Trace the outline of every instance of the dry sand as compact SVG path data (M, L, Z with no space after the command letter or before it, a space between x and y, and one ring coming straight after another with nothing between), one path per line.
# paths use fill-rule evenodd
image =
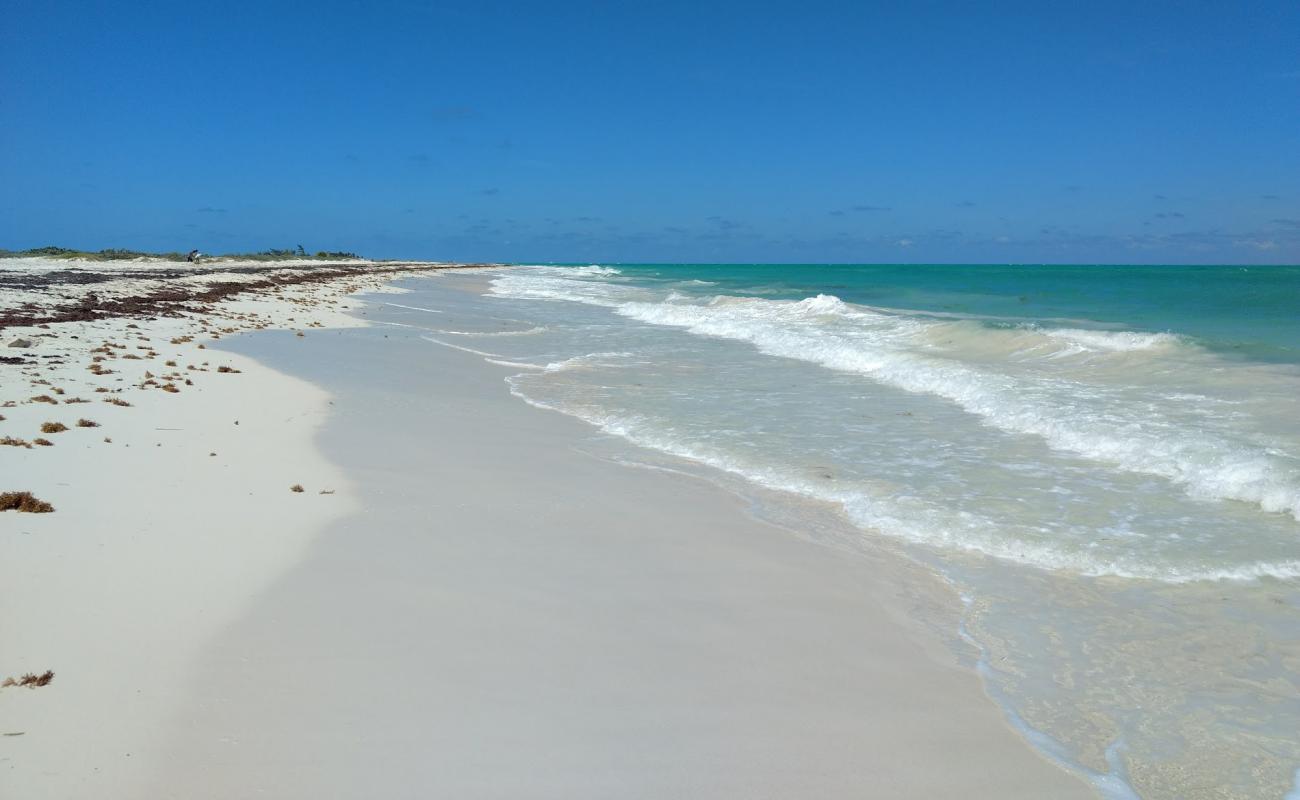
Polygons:
M60 387L95 403L4 407L0 436L49 418L95 417L103 426L59 432L54 448L0 448L4 490L26 488L56 505L53 515L0 513L0 674L56 671L48 687L0 689L0 734L0 770L0 797L190 798L1029 797L1089 797L1091 789L1038 756L1004 721L977 681L924 626L908 621L918 596L941 603L943 590L921 572L830 550L748 517L738 499L696 478L609 464L575 449L592 431L572 420L529 407L508 396L501 369L393 327L254 334L175 354L239 368L240 373L202 373L179 394L133 389L130 408L111 406L78 386ZM140 323L161 361L175 332L164 322Z
M265 327L295 328L306 336L339 336L317 326L354 327L365 323L348 312L360 305L347 294L353 290L381 291L387 276L234 296L204 312L152 320L115 318L0 330L0 355L27 363L0 363L0 437L51 445L0 446L0 491L29 491L55 506L52 514L0 513L0 680L53 670L56 678L44 688L0 688L0 798L121 797L149 771L148 745L182 698L199 649L238 615L259 591L300 557L306 544L327 522L357 508L344 473L314 447L314 434L329 412L330 396L316 386L260 366L248 358L216 350L213 335ZM127 297L206 279L187 281L115 278L107 282L56 285L45 291L0 289L0 311L30 303L40 311L79 305L91 291L101 298ZM0 259L0 277L14 283L68 267L63 260ZM314 486L312 495L290 493L294 482ZM62 423L67 431L41 433L45 422ZM78 427L83 417L97 426ZM6 346L25 339L29 347Z

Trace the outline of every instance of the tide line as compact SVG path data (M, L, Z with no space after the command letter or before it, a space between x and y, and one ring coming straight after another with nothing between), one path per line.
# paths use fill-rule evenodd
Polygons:
M405 309L422 311L430 313L443 313L441 310L431 309L389 302L385 302L382 304L389 306Z

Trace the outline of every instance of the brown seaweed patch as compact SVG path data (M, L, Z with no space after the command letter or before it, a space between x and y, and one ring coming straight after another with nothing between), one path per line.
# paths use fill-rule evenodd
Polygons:
M51 683L54 677L53 671L48 670L40 675L28 673L21 676L18 680L8 676L0 685L0 688L6 688L12 686L32 688L43 687Z
M14 510L29 513L46 513L53 512L54 508L50 503L40 500L27 491L20 492L8 492L0 493L0 511Z

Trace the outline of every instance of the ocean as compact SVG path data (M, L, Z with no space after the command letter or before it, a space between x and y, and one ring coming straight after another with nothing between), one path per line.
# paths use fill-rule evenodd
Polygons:
M488 273L485 293L455 317L419 313L439 310L439 281L412 283L407 323L427 328L430 343L462 348L509 368L508 388L523 401L587 421L610 443L609 456L660 468L694 471L750 498L756 514L841 548L887 548L933 568L964 601L952 645L974 664L1009 718L1044 755L1085 776L1107 797L1295 797L1300 753L1300 267L957 265L601 265L511 267Z

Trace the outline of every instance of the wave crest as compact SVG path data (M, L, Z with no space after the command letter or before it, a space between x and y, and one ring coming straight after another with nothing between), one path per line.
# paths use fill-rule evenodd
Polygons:
M1145 373L1132 371L1133 386L1088 382L1073 373L1010 363L1010 344L1033 348L1034 342L1010 342L1015 330L989 328L969 321L953 322L890 314L850 305L830 294L789 301L719 295L702 304L641 299L644 294L623 285L538 275L526 282L506 278L493 282L493 292L507 296L559 299L609 307L619 314L645 323L681 328L697 335L747 342L769 355L801 360L839 371L851 372L903 390L945 398L999 431L1039 437L1051 447L1131 472L1163 477L1197 499L1235 500L1255 504L1264 511L1286 513L1300 521L1300 458L1259 443L1249 434L1218 425L1200 409L1179 413L1152 405L1137 384ZM1160 352L1181 342L1172 334L1037 329L1020 333L1105 353ZM963 348L979 350L979 358L963 357Z

